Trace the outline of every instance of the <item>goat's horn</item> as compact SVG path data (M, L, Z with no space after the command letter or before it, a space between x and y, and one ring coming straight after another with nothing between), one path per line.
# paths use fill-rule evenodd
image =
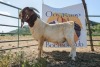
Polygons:
M30 7L30 9L32 9L38 12L39 14L39 12L36 8Z

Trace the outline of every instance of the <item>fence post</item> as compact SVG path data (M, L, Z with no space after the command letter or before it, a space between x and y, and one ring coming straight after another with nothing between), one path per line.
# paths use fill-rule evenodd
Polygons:
M18 48L19 46L19 17L18 19ZM18 10L18 18L19 16L19 8Z
M92 36L92 32L90 28L90 24L88 16L87 6L86 5L85 0L82 0L83 5L84 7L85 13L86 21L88 25L89 33L90 42L91 46L91 51L94 51L93 43Z

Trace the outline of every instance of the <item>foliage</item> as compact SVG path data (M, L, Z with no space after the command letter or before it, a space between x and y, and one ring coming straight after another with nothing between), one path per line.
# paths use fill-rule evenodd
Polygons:
M90 26L92 33L93 36L100 36L100 23L94 22L95 21L90 21ZM88 27L87 28L88 30Z
M29 58L24 56L26 55L24 51L21 51L13 53L12 54L11 50L7 52L3 51L0 52L0 67L46 67L46 59L44 58L42 58L36 61L34 59L31 61L27 59Z
M98 24L94 26L91 26L92 35L100 35L100 24Z
M19 28L19 31L18 30L18 29L8 32L10 33L14 33L18 34L18 31L19 33L19 35L30 35L31 34L28 26L24 26L23 28Z

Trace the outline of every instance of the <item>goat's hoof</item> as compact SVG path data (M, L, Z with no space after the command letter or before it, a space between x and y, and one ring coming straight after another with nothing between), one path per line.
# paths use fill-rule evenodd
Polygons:
M40 59L38 58L38 57L34 59L36 60Z
M37 59L35 60L41 59L41 57L39 56L34 57Z
M76 61L75 57L72 57L72 60L75 61Z
M70 55L69 53L69 57L72 57L71 53Z

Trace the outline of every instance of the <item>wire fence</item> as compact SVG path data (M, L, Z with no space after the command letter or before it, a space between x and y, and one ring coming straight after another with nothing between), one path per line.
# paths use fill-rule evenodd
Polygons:
M12 16L8 15L0 14L0 16L9 17L10 18L17 19L18 21L18 25L16 26L12 25L0 24L0 26L11 27L17 28L18 29L18 33L0 33L0 35L10 34L11 35L17 34L17 40L12 40L0 41L0 45L2 43L15 42L17 42L18 43L17 46L18 47L6 49L0 49L0 51L4 50L15 49L24 47L28 47L29 46L25 46L19 47L19 43L19 42L24 41L33 41L33 39L21 40L18 38L20 37L19 30L20 26L19 23L19 18L17 17ZM11 7L18 10L18 15L20 10L21 10L21 8L8 4L0 1L0 4L5 5L9 7ZM100 17L100 16L96 15L89 15L89 17ZM95 41L100 41L100 40L92 40ZM91 41L89 39L86 41ZM23 34L26 35L30 35L28 34ZM31 46L35 46L33 45L28 45ZM98 45L94 45L97 46L98 46ZM99 45L99 46L100 46L100 45Z

